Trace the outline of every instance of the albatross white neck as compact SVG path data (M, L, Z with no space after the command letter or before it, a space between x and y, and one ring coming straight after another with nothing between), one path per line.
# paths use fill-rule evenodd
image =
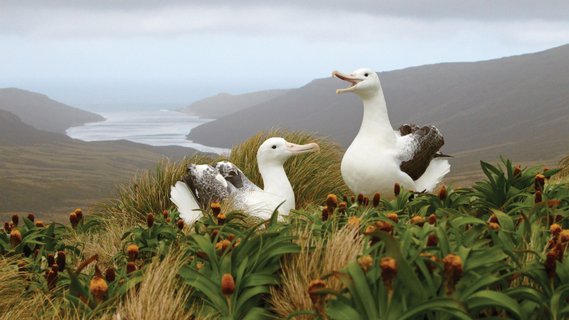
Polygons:
M362 100L364 107L363 117L361 127L355 139L368 137L373 138L376 142L379 138L383 143L395 143L396 137L390 122L389 119L386 103L382 89L380 89L371 93L363 93L359 95Z
M282 164L275 161L272 161L267 163L263 162L258 162L259 171L263 179L264 191L278 195L286 199L286 204L294 208L295 204L295 198L293 190Z

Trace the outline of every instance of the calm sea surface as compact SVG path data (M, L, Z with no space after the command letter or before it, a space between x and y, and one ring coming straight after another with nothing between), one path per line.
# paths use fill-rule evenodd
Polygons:
M140 111L123 111L103 112L99 113L107 120L100 122L88 123L81 126L73 127L69 128L65 133L72 138L88 141L126 140L156 146L160 146L175 145L193 148L204 152L227 153L228 149L217 148L206 146L186 140L186 136L192 128L213 120L200 118L189 114L166 110L144 110Z

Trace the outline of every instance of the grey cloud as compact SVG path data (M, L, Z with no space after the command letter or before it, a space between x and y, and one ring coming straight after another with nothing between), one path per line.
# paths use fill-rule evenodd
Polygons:
M118 11L126 12L144 10L158 10L164 8L192 5L216 7L223 6L229 7L258 6L278 8L292 6L300 9L311 10L317 13L323 11L352 12L375 15L406 17L421 19L452 19L475 20L565 20L569 19L569 1L563 0L540 1L530 0L309 0L290 0L286 1L268 0L244 0L240 1L230 0L213 1L180 0L161 1L157 0L96 0L55 0L49 1L39 0L21 1L6 1L0 4L0 8L5 10L11 7L27 8L31 11L35 8L48 8L54 10L59 8L85 10Z

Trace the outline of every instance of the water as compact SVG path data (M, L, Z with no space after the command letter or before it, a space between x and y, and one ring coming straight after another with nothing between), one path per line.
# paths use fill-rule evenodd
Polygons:
M203 152L222 153L229 153L228 149L205 146L185 139L192 128L207 122L212 121L212 119L205 119L189 114L162 109L162 110L117 111L105 112L99 113L106 119L105 121L89 123L79 126L69 128L65 133L72 138L87 141L99 141L120 140L122 139L154 146L164 146L173 145L193 148Z

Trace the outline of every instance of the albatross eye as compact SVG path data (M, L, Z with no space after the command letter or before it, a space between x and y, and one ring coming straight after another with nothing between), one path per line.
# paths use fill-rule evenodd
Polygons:
M274 145L273 144L272 149L276 149L277 147L278 146Z
M368 77L368 73L365 73L364 76L367 77Z

